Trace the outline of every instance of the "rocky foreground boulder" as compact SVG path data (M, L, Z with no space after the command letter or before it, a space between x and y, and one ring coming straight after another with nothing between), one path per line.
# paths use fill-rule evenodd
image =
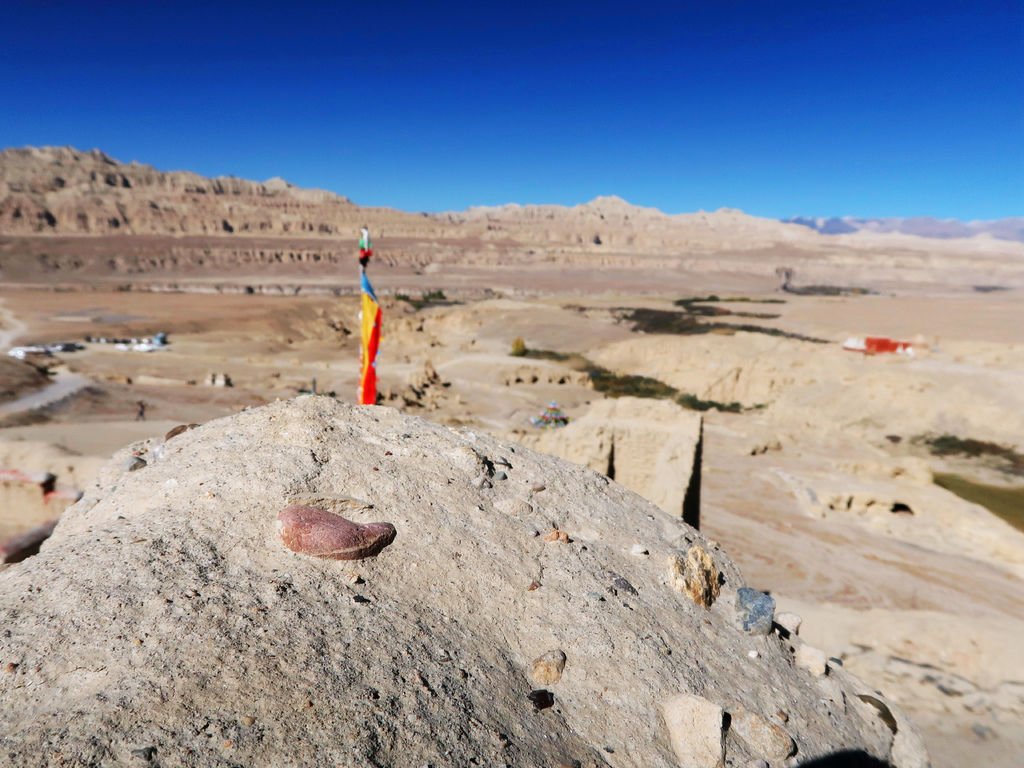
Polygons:
M13 765L364 766L717 766L817 764L925 765L916 734L895 708L822 656L807 664L794 625L771 624L771 598L748 589L729 558L693 528L593 471L467 430L446 428L384 408L343 406L326 397L309 396L252 410L124 450L104 469L97 485L69 509L40 553L0 574L0 763ZM340 510L353 524L384 523L370 559L327 560L298 552L309 538L281 539L280 526L303 525ZM839 755L858 763L818 763L819 758Z

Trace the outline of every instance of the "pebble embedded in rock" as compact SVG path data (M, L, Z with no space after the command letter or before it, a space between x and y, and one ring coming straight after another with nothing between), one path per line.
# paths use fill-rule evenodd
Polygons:
M534 510L533 506L527 500L520 498L512 498L498 501L495 505L496 509L504 513L515 517L528 518L533 514Z
M794 658L796 665L809 671L816 676L821 676L825 674L827 666L825 653L821 650L807 644L801 644L796 650Z
M770 595L751 588L742 587L737 590L735 609L739 626L743 631L753 635L767 635L771 631L775 605L775 601Z
M255 717L251 715L245 715L240 718L240 722L243 726L247 727L251 727L255 722Z
M647 548L640 544L634 544L631 548L631 554L635 556L645 556L649 554L649 552Z
M699 606L710 607L720 594L720 573L709 554L697 544L688 549L685 558L678 552L671 556L669 562L672 585L678 591L685 593Z
M527 696L532 703L536 711L540 711L552 707L554 703L554 697L552 693L544 689L538 689L530 692Z
M635 596L639 593L634 586L627 580L621 576L613 574L612 583L612 588L617 591L622 591Z
M768 760L772 763L783 760L796 752L796 745L789 733L780 726L769 721L765 718L741 706L731 711L730 731L746 743L752 753Z
M506 480L508 476L506 472L502 470L498 470L494 475L493 479L497 481L501 481Z
M663 720L669 735L669 740L681 768L720 768L724 765L725 745L723 726L723 708L697 695L681 694L664 702L661 707Z
M125 470L129 472L133 472L138 470L147 466L147 462L139 456L131 456L125 461L124 466Z
M278 534L286 547L294 552L324 558L342 560L356 560L377 555L395 540L396 530L392 524L383 522L363 524L353 522L339 515L318 507L304 504L291 504L279 513L277 523Z
M198 425L193 423L191 424L184 424L174 427L165 434L164 440L165 442L185 432L198 427Z
M554 528L543 538L547 542L553 542L570 543L572 540L565 531Z
M774 620L777 625L781 628L789 635L798 635L802 622L802 618L797 614L790 612L781 612L776 615Z
M535 659L532 663L531 676L538 685L551 685L560 681L566 662L566 654L560 650L552 650Z

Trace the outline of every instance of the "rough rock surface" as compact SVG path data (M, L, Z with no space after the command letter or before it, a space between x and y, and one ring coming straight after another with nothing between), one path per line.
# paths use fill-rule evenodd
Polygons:
M794 666L791 645L778 636L752 637L735 629L732 606L741 577L725 554L680 520L594 472L489 437L425 422L386 408L343 406L326 397L306 396L208 423L166 442L130 446L102 470L98 485L67 512L39 554L0 573L0 753L10 765L325 765L679 765L663 712L681 694L768 719L782 709L800 761L850 749L888 761L894 736L875 707L857 697L867 689L840 669L831 677L841 702L823 701L819 679ZM375 506L353 522L391 521L396 539L375 558L352 563L306 557L287 550L276 537L276 515L293 497L352 496ZM664 564L671 553L694 543L712 553L724 579L722 599L706 610L672 588ZM570 660L553 690L534 691L532 661L556 648ZM727 765L743 765L762 756L726 730L721 736ZM124 456L144 449L148 465L130 474L123 469ZM554 528L568 532L570 542L546 542L536 532ZM645 542L652 557L629 555L637 538Z
M684 554L676 553L670 557L669 566L672 585L676 590L686 593L699 606L710 607L718 596L720 591L720 575L710 555L699 546L694 545Z
M671 402L629 397L596 401L584 415L564 428L528 435L523 442L537 449L589 467L604 474L655 503L666 512L696 523L699 506L702 417L698 414L684 409Z

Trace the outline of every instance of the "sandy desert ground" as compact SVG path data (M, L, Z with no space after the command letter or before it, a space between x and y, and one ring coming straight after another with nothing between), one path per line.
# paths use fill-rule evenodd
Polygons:
M553 399L574 419L602 396L585 370L596 365L617 375L648 377L715 407L705 411L702 530L733 554L748 579L804 618L802 634L905 707L925 731L935 765L1013 765L1024 749L1024 668L1015 642L1024 635L1024 532L936 484L935 474L952 474L1007 489L1020 489L1024 426L1024 304L1018 291L906 290L867 296L821 297L781 294L757 277L716 282L713 276L694 275L689 293L639 280L624 287L611 274L591 273L588 289L558 293L558 276L547 275L546 291L497 293L481 280L413 284L408 275L381 267L377 274L385 311L385 334L379 366L384 403L443 423L469 425L506 437L530 439L529 419ZM87 291L61 292L8 287L1 294L9 343L143 336L166 330L172 343L163 352L137 353L98 343L44 362L62 372L50 385L24 379L3 405L0 462L8 468L56 473L58 485L86 486L104 458L129 441L162 434L177 424L199 423L312 388L352 400L358 371L355 297L116 292L94 287ZM840 349L844 338L877 333L917 340L917 356L863 356ZM944 435L1004 447L1008 454L937 453L927 441ZM696 322L717 324L711 332L681 331L671 323L701 306L722 314L697 314ZM5 535L39 522L42 513L10 514L2 520ZM395 296L410 289L414 300L431 287L446 293L421 305ZM675 300L712 293L731 300L676 305ZM515 338L523 338L530 356L509 355ZM146 421L136 421L139 400L146 404Z

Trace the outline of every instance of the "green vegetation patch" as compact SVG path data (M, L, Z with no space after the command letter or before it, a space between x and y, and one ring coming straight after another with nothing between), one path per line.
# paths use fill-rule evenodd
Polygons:
M932 454L939 456L961 456L973 458L994 460L999 470L1007 474L1024 476L1024 455L1019 454L1012 448L987 441L960 437L948 434L937 436L927 436L916 438L915 442L925 442Z
M702 399L688 393L683 393L665 382L649 377L631 374L618 374L594 363L582 355L575 353L564 353L548 350L527 348L520 356L528 358L550 360L567 363L573 369L585 372L595 390L609 397L616 397L630 396L643 398L672 400L681 406L690 410L705 411L716 409L724 412L739 413L745 410L740 402L727 403ZM519 348L514 344L514 350Z
M707 306L708 304L727 303L754 303L777 304L785 303L784 299L770 299L760 300L743 297L721 298L716 295L711 295L704 297L694 297L679 299L672 303L677 306L682 307L687 313L697 316L732 316L759 319L775 319L781 316L776 313L769 313L738 311L719 306Z
M533 349L528 348L522 356L529 358L536 359L549 360L561 362L571 362L576 363L572 366L580 371L584 369L586 361L582 356L576 354L566 353L562 353L551 350Z
M584 369L587 374L595 390L611 397L633 396L642 398L663 399L675 399L680 393L675 388L659 380L644 376L629 374L618 374L591 363Z
M716 401L700 399L694 395L686 393L681 393L676 398L676 402L680 405L691 410L706 411L715 408L721 411L736 413L742 412L745 408L738 402L734 402L724 403Z
M827 297L848 296L858 296L875 295L875 291L863 287L845 286L823 285L795 286L788 285L783 287L783 290L791 294L805 296L823 296Z
M448 299L442 290L432 290L421 293L419 298L415 298L403 293L396 293L394 298L398 301L403 301L410 304L416 311L429 306L453 306L461 304L462 302Z
M991 512L1019 530L1024 531L1024 487L1002 487L976 482L960 475L948 473L934 475L934 482L939 486L970 502L983 506Z
M720 322L702 322L689 312L643 308L630 309L624 316L625 320L632 322L634 331L656 334L699 335L710 333L731 334L740 331L821 344L827 344L827 340L808 336L775 328L749 324L736 324ZM727 311L724 314L734 314Z

